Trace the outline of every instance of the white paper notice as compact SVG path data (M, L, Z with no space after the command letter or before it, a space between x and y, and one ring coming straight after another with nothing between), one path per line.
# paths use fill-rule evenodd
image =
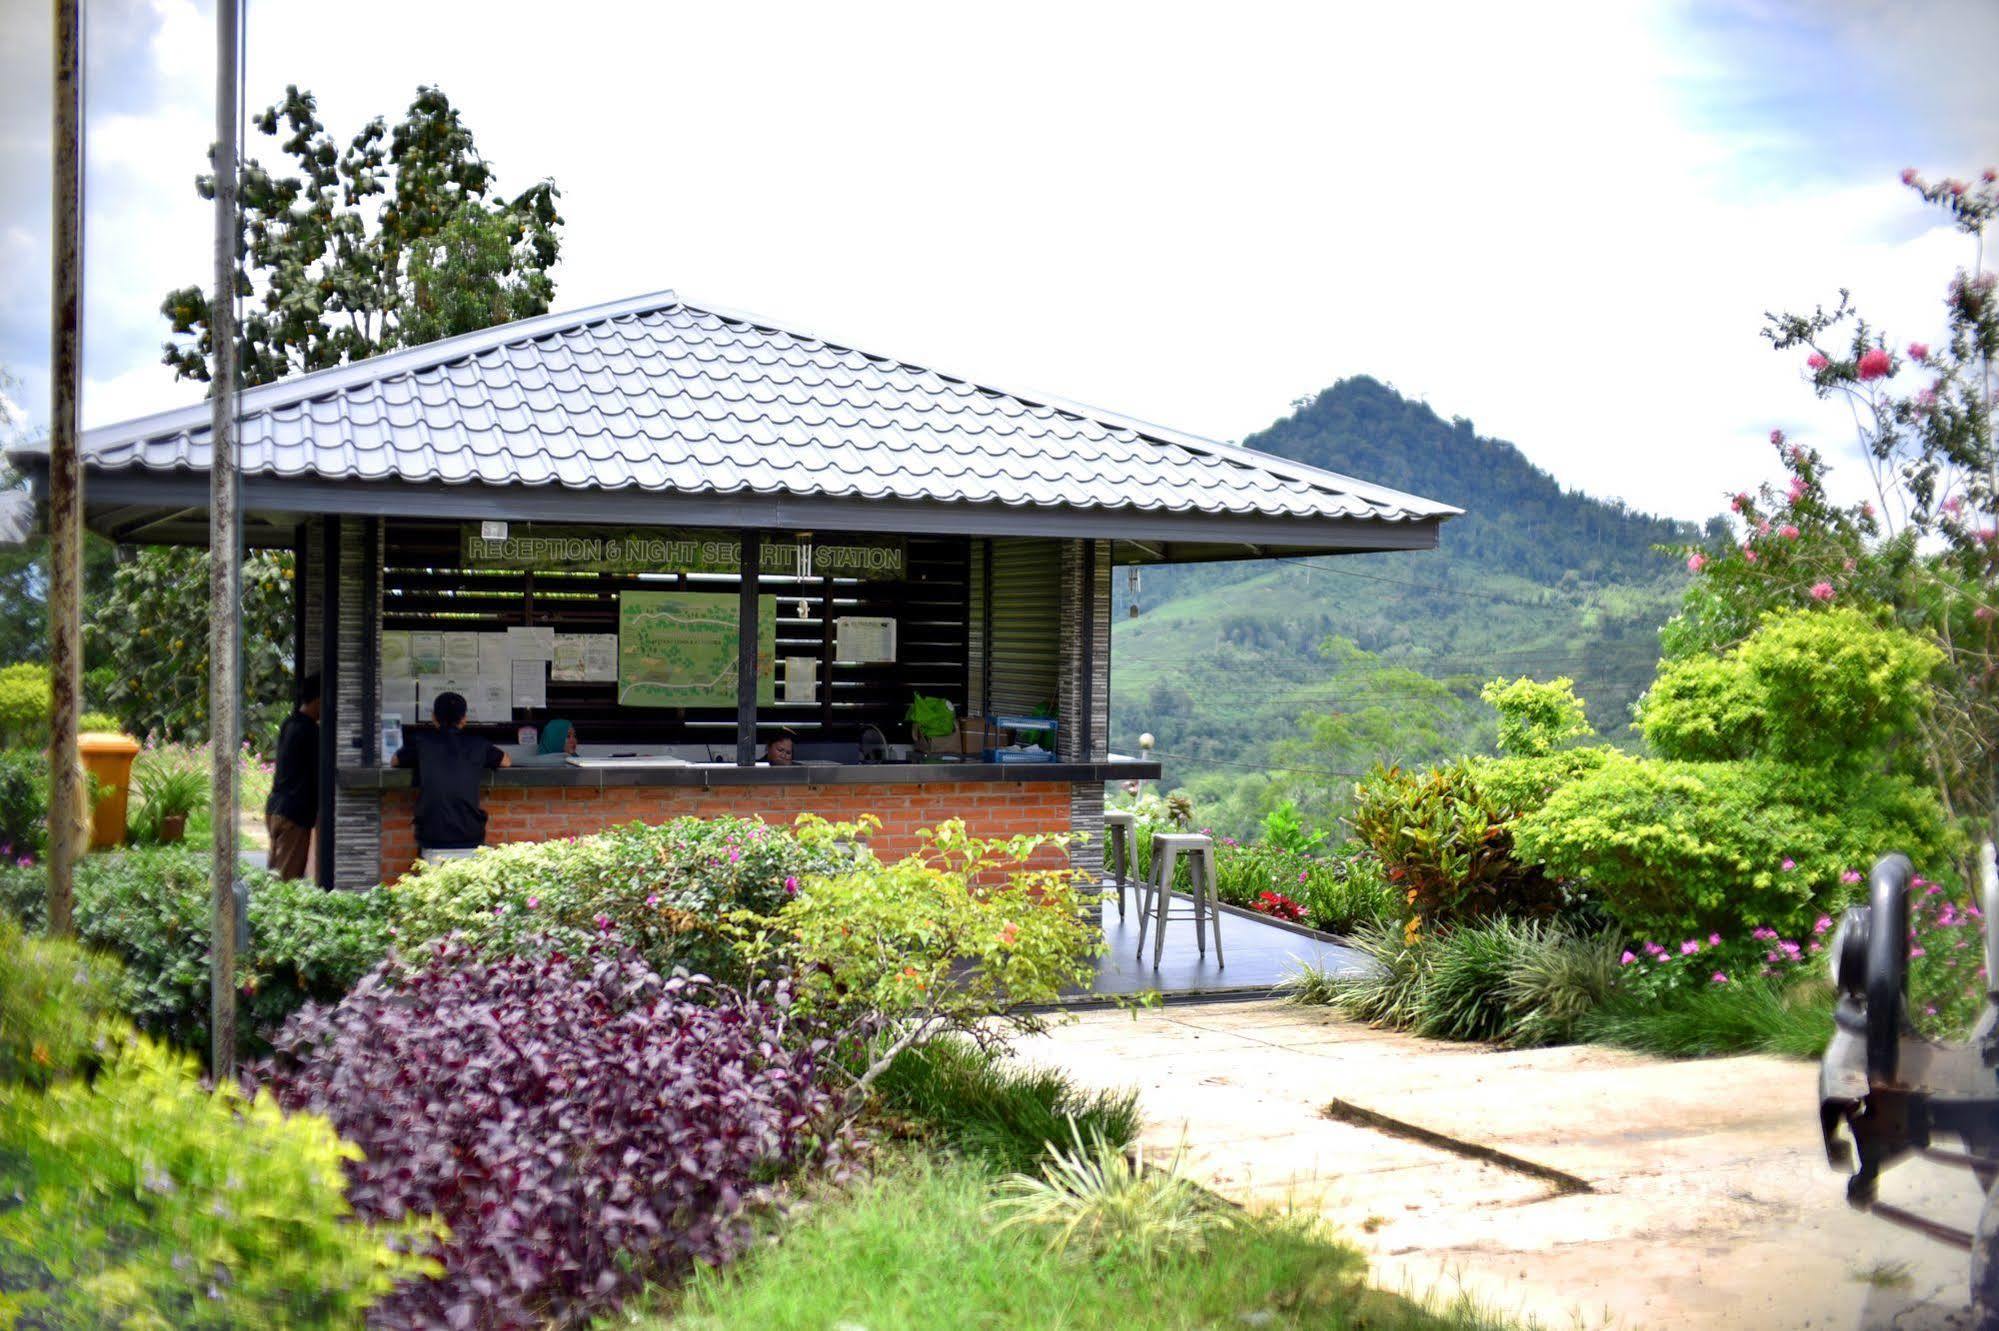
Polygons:
M511 659L507 635L499 632L478 634L478 674L483 678L506 680L510 677Z
M453 631L442 634L443 673L454 678L463 679L477 678L480 674L480 635L472 632Z
M583 678L588 681L615 682L617 678L617 664L618 640L615 634L584 635L584 669Z
M412 631L409 636L410 673L419 677L444 674L443 649L443 634L435 632L420 632Z
M412 674L410 666L410 634L406 631L383 631L381 641L381 673L385 679L392 676L407 677Z
M516 662L527 660L550 661L554 658L555 635L553 627L524 627L512 626L505 631L511 659Z
M480 677L476 693L469 696L473 718L483 723L502 724L513 721L512 687L510 677L502 675Z
M554 640L553 665L550 678L556 681L571 682L580 682L587 679L585 660L587 638L583 635L557 634Z
M789 704L803 704L817 701L817 661L815 657L785 657L784 686L784 701Z
M381 712L385 714L396 714L413 719L418 716L417 691L417 680L407 676L392 676L384 675L382 682Z
M850 617L836 617L836 659L845 662L867 663L874 662L893 662L896 658L896 620L888 617Z
M541 709L547 707L546 692L546 663L541 659L517 660L512 663L512 706L521 709Z

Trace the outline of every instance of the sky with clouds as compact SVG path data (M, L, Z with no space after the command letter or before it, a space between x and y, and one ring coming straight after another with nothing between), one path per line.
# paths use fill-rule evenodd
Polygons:
M1004 387L1068 397L1218 438L1241 439L1338 377L1367 372L1517 445L1567 485L1689 518L1719 511L1721 493L1774 472L1763 438L1778 425L1835 453L1852 448L1844 411L1815 405L1793 365L1759 338L1763 311L1833 300L1841 285L1898 338L1936 333L1944 282L1970 249L1894 180L1902 166L1964 175L1999 157L1999 7L1982 0L1489 5L880 4L869 6L248 0L248 105L259 109L293 82L312 89L336 138L403 109L418 83L439 83L461 108L506 191L553 176L566 220L558 308L663 289ZM213 12L195 0L87 0L86 425L106 423L199 399L159 364L162 294L209 277L211 214L191 187L213 133ZM0 0L0 358L30 423L48 411L49 4Z

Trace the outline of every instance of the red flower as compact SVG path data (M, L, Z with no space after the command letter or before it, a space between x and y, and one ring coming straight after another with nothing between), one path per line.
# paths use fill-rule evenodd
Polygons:
M1253 907L1257 912L1294 923L1302 923L1306 913L1300 905L1281 893L1267 890L1260 893Z
M1829 361L1823 354L1814 353L1806 359L1807 366L1814 371L1822 371L1829 365Z
M1908 348L1908 354L1911 359L1921 363L1926 360L1930 350L1926 343L1912 342Z
M1779 535L1785 539L1792 540L1797 540L1800 534L1799 528L1794 525L1786 524L1779 529Z
M1901 182L1905 185L1913 186L1916 182L1918 178L1916 169L1912 167L1908 167L1903 170L1900 175Z
M1890 376L1893 372L1892 360L1888 352L1879 347L1870 349L1862 354L1857 364L1857 375L1863 382Z

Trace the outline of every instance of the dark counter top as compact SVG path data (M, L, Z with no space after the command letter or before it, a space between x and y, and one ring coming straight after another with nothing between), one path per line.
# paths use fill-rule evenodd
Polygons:
M484 785L507 787L565 787L569 788L797 786L970 783L1084 783L1160 779L1159 762L1118 760L1080 763L950 763L806 764L790 767L748 767L720 764L677 766L519 766L488 772ZM336 778L341 789L404 790L412 785L412 773L395 767L340 769Z

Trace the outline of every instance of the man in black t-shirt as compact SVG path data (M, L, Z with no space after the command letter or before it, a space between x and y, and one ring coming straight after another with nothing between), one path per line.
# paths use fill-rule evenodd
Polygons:
M318 750L321 689L319 675L307 675L300 683L298 706L281 726L275 757L273 783L265 808L269 840L268 868L285 880L305 877L312 836L318 810Z
M463 731L468 705L460 694L448 692L438 695L433 705L433 729L416 731L395 755L395 765L413 770L418 791L414 820L418 844L423 851L476 848L484 843L487 817L479 803L479 787L485 771L512 765L509 757L497 746Z

